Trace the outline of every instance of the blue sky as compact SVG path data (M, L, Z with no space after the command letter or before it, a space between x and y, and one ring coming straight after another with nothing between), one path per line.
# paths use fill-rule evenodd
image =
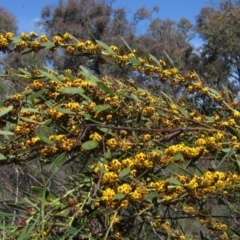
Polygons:
M114 6L119 7L125 7L128 13L132 14L137 8L145 6L150 10L152 10L154 6L159 6L159 11L157 15L154 15L163 19L171 19L177 21L184 17L188 19L194 23L196 15L199 13L202 7L211 5L211 0L115 0ZM27 32L34 30L34 21L40 18L41 10L45 5L49 4L53 5L57 5L59 0L0 0L0 6L2 6L15 15L18 21L19 31L22 32L24 31ZM201 44L201 40L197 38L191 42L196 46Z

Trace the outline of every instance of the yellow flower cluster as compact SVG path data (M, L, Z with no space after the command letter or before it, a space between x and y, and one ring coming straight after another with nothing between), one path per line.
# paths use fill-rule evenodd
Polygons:
M115 149L118 145L118 144L115 138L110 138L112 139L107 140L106 145L111 149Z
M173 156L179 153L180 153L186 158L193 158L197 157L203 153L204 149L203 147L190 147L185 145L184 143L181 143L176 145L170 146L164 150L164 154L169 156Z
M96 132L92 133L89 137L91 139L95 141L100 142L102 140L102 136Z
M201 218L200 221L200 223L203 225L204 224L209 228L212 230L222 231L226 231L228 228L226 224L222 223L219 221L214 219L206 218L205 219Z
M143 186L137 186L135 190L130 194L130 198L135 202L139 202L141 201L147 196L148 192L147 188Z
M105 189L102 193L101 200L109 204L110 203L114 200L115 194L114 190L110 188Z
M210 148L221 149L222 147L222 142L221 142L224 138L224 133L222 132L218 132L212 136L207 136L203 137L205 136L198 138L195 142L196 146Z
M132 187L128 184L124 183L125 184L119 185L117 189L118 193L128 194L132 191Z
M104 184L110 184L115 183L119 180L118 175L114 172L105 172L102 177L101 182Z
M56 141L57 145L59 145L62 150L66 151L70 151L72 147L76 144L76 139L67 138L66 135L53 135L49 136L50 141L51 140Z
M6 33L5 35L1 34L0 35L0 51L3 51L4 52L8 50L9 40L9 39L11 36L9 38L9 34L11 33ZM13 34L12 35L13 37Z

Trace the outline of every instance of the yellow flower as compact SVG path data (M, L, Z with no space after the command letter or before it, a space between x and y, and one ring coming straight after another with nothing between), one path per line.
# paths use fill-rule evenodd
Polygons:
M132 191L132 187L128 184L125 183L123 184L119 186L118 186L117 190L119 193L128 194Z
M108 188L102 192L101 200L109 203L110 202L114 200L115 194L114 190L110 188Z
M58 36L54 36L53 39L54 44L57 46L61 44L62 44L63 40L62 37Z
M127 208L127 207L129 203L129 201L125 199L121 202L120 207L124 209Z
M143 141L145 142L150 140L151 139L151 135L149 134L144 134L143 137Z
M49 41L46 35L40 35L39 39L41 43L46 42L48 42Z
M22 34L21 32L20 38L21 36L22 40L28 40L29 39L29 35L27 33L23 32Z
M114 172L105 172L102 177L102 183L114 183L118 181L119 180L118 175Z
M8 39L9 39L15 35L11 32L6 32L5 34L5 38Z
M116 148L118 144L115 138L110 138L112 139L107 140L106 144L109 148L114 149Z
M102 139L101 134L100 136L97 132L93 132L95 133L91 134L89 138L95 141L100 142Z

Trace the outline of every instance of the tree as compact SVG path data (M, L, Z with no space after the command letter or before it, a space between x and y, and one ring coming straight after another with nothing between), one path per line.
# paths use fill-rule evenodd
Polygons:
M17 24L15 16L5 9L6 8L0 7L0 26L1 32L10 32L17 33Z
M240 9L237 1L221 1L218 7L206 7L202 9L197 19L197 30L200 35L205 41L205 43L201 51L203 66L206 70L202 70L202 75L207 79L217 86L227 82L232 90L236 92L240 90L240 54L239 39L240 33L239 29L240 17Z
M49 5L43 8L41 19L38 23L40 27L44 29L49 36L69 32L79 39L101 40L110 45L116 45L124 51L129 49L120 38L122 38L134 49L141 52L144 48L146 52L154 55L158 58L164 59L168 61L164 51L173 59L175 65L186 71L193 68L189 60L194 48L188 43L192 36L193 25L186 19L182 19L179 23L169 20L164 20L152 17L159 11L157 6L153 10L149 10L143 7L136 10L132 18L127 13L126 9L122 8L114 9L111 1L102 0L100 1L93 0L89 1L79 0L71 0L64 2L59 0L59 4L55 7ZM54 66L58 69L64 69L69 68L77 70L80 65L85 65L96 73L112 73L129 78L134 74L129 71L127 66L123 69L116 68L115 66L104 68L105 66L97 63L102 60L98 57L87 62L85 56L80 56L72 52L71 56L67 55L61 50L58 55L54 54L51 58ZM147 24L146 29L139 28L140 24L144 20Z

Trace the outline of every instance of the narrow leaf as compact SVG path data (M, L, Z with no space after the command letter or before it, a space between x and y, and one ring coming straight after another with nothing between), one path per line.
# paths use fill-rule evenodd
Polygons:
M76 114L76 113L70 110L63 108L59 108L61 107L55 109L58 110L56 111L66 114Z
M188 118L188 114L187 113L184 109L183 107L179 106L177 106L180 113L187 118Z
M48 90L47 89L43 89L41 90L40 90L30 96L29 99L32 101L35 99L40 97L44 94L48 92Z
M4 109L0 111L0 117L6 114L12 110L13 108L13 106L8 106L10 107L4 108Z
M81 70L82 70L81 72L86 78L93 86L97 86L96 85L98 81L98 78L97 78L86 68L82 66L80 66Z
M49 169L50 171L54 169L55 167L59 167L63 165L63 164L66 159L66 152L64 152L60 154L53 162L50 166Z
M115 54L116 56L116 54L108 45L101 41L97 40L96 41L103 49L107 51L107 53Z
M106 110L110 108L110 105L97 105L93 107L93 110L96 111L102 111Z
M0 135L14 135L14 133L9 131L4 131L0 130Z
M122 193L117 193L114 198L114 200L121 200L121 199L125 198L126 195Z
M97 84L99 88L100 88L106 93L112 96L116 95L114 91L105 84L102 82L98 81Z
M134 52L133 51L126 41L121 37L121 39L129 50L130 52Z
M80 94L84 93L84 89L75 87L70 87L66 88L63 88L59 89L59 93L60 92L68 94Z
M172 178L167 178L167 181L172 184L175 185L181 185L181 182L179 180Z
M43 188L35 186L31 186L31 189L34 194L38 199L42 201L45 200L46 192L47 191Z
M43 42L45 43L41 43L40 46L43 47L47 48L51 48L55 47L55 44L52 42Z
M149 202L152 202L152 199L157 197L158 196L158 192L156 191L150 193L143 199Z
M48 144L52 144L53 143L46 135L39 133L35 134L40 138L40 140Z
M91 150L96 148L97 146L98 148L98 142L93 140L89 140L91 141L87 141L82 144L82 148L85 150Z
M119 178L125 177L127 175L131 172L131 168L129 167L125 168L119 173Z
M178 160L182 159L183 155L181 153L177 153L177 154L173 156L173 160L176 161L180 161Z
M6 160L7 159L4 155L0 153L0 160Z
M62 82L55 76L49 73L42 70L39 70L39 72L47 78L56 82L60 84L62 84Z

